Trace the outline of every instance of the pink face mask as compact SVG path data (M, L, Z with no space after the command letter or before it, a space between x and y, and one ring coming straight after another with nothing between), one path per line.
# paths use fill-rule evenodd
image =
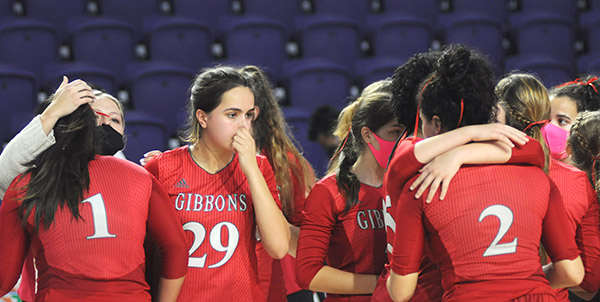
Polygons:
M567 157L566 150L566 142L570 132L550 123L541 128L542 135L548 146L550 150L552 158L559 160L565 159Z
M372 145L373 144L368 144L368 145L374 156L379 165L385 169L388 164L389 158L392 152L396 142L394 141L388 141L383 139L379 137L373 132L372 133L380 146L380 150L376 150Z

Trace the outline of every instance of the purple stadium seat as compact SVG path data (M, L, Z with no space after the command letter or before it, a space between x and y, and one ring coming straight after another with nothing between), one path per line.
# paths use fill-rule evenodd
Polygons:
M541 14L532 14L522 15L518 18L513 19L512 27L514 31L517 53L522 56L531 56L535 55L548 56L565 61L569 61L573 59L575 54L575 32L573 20L559 15Z
M252 64L265 68L273 79L278 79L281 71L281 67L287 57L285 49L288 38L287 32L283 24L274 20L254 17L235 17L228 25L225 30L225 51L229 62L238 65Z
M430 22L426 19L410 16L388 14L388 15L369 18L369 27L372 31L372 45L373 51L376 56L393 57L405 60L416 53L426 52L430 47L434 37L434 32Z
M522 57L517 57L506 58L506 72L517 70L534 73L538 76L546 87L551 87L558 84L563 83L572 79L574 77L572 64L550 57L534 56L536 57Z
M301 108L310 112L320 105L329 104L335 107L341 108L346 105L346 101L348 97L352 81L350 70L344 66L326 61L305 59L285 64L288 88L288 94L291 105L297 108Z
M404 59L393 58L383 57L373 57L375 58L363 59L357 63L356 72L361 80L362 88L363 88L377 81L385 79L392 76L397 67L399 67L407 61Z
M138 31L141 31L143 24L143 19L149 16L160 15L161 13L159 0L98 0L99 8L101 16L108 18L117 19L130 24Z
M125 113L126 125L125 132L126 146L123 151L128 159L134 162L138 163L138 160L143 157L143 154L151 150L159 150L164 151L167 146L166 128L164 122L160 119L135 111L128 111Z
M37 90L35 77L32 73L12 66L0 65L0 142L9 140L16 132L13 131L11 125L12 121L12 117L20 115L32 115L37 105L35 94Z
M69 77L69 81L80 79L96 86L111 94L116 96L117 90L117 84L115 75L109 70L99 67L84 63L62 63L58 64L54 64L46 66L45 79L45 84L51 94L59 86L62 81L62 75Z
M123 73L124 66L128 63L134 61L135 40L133 27L129 24L121 21L111 19L99 18L87 18L83 19L71 19L69 27L70 28L72 48L72 55L75 62L85 62L108 69L116 75L120 82L120 77Z
M359 24L350 19L333 16L317 15L297 18L298 33L300 37L300 46L302 55L306 58L320 58L330 60L351 68L361 55L360 45L361 41L361 36Z
M57 60L58 52L57 30L54 26L48 23L20 18L18 19L4 19L5 23L0 24L0 64L9 64L14 65L32 72L36 77L42 74L45 65L53 63Z
M40 20L53 24L57 27L60 40L63 41L67 38L67 19L76 16L84 16L88 14L87 9L87 1L83 0L54 0L50 1L44 0L26 0L24 1L26 16L29 18Z
M503 66L504 58L504 50L502 44L504 37L503 23L496 18L480 15L454 14L447 19L448 23L444 30L446 44L458 43L467 45L480 51L489 57L491 63L496 66Z
M211 48L213 41L211 29L208 25L195 19L172 17L150 18L146 24L146 34L150 60L166 62L195 70L199 70L201 67L210 63L212 59Z
M167 137L175 136L178 128L185 124L186 119L185 108L188 98L187 93L196 71L164 63L151 62L142 64L133 64L128 66L130 77L129 88L132 106L136 111L145 113L160 119L164 121L167 129Z
M248 16L254 16L277 20L287 26L285 27L292 28L296 16L301 14L300 11L300 2L295 0L279 1L275 4L272 0L243 0L243 4L244 14Z
M406 15L428 20L433 23L435 22L439 13L439 0L426 0L412 1L408 0L404 1L400 0L382 0L383 4L383 9L386 14L400 15Z
M337 1L327 0L312 0L312 4L314 13L318 14L333 15L337 15L346 18L350 19L356 22L361 22L371 11L371 5L369 0L346 0L341 3Z
M173 7L174 15L194 18L211 26L214 31L219 27L219 18L233 15L231 8L231 1L213 0L171 0Z

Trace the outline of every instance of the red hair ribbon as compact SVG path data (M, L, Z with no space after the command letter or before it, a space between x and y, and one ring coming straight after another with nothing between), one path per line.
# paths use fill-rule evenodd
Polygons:
M464 108L464 100L465 99L461 98L461 107L459 119L457 124L457 128L460 127L461 122L462 120Z
M418 132L418 128L420 116L420 107L422 100L422 95L426 88L435 77L435 74L431 76L423 87L418 96L417 113L413 135L416 136ZM416 143L416 140L413 140L413 144Z
M573 84L577 84L583 86L584 86L588 85L592 87L597 94L599 92L593 83L594 82L599 79L597 78L599 77L593 77L586 81L582 81L580 78L576 78L575 80L568 82L562 84L555 87L561 87Z
M350 125L347 135L345 137L341 147L337 150L337 152L330 158L332 159L339 155L343 149L344 148L352 129Z
M540 120L542 121L538 121L530 123L523 131L524 132L536 125L541 125L541 128L550 122L550 120Z

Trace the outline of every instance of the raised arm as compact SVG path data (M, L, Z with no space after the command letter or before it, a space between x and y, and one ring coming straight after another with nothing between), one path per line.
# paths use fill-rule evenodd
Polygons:
M254 206L256 221L260 234L261 241L265 249L270 256L277 259L281 259L287 254L289 249L290 233L289 227L278 203L278 194L272 169L266 160L262 162L260 168L257 161L255 144L250 132L247 128L240 128L234 137L233 146L238 155L240 166L247 179Z
M37 116L9 142L0 156L0 199L3 197L9 185L14 178L28 169L28 165L40 154L55 143L52 129L58 120L60 118L71 113L82 104L91 102L95 99L91 89L85 82L79 80L69 83L65 76L62 83L55 93L53 102L46 108L42 114Z

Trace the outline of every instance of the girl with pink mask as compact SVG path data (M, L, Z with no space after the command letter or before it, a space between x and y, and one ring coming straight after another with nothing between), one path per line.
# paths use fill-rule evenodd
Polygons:
M567 155L565 151L566 147L566 141L569 135L570 130L578 113L585 111L592 111L600 109L600 82L597 76L590 75L564 83L553 88L550 92L551 110L550 119L550 123L542 128L543 135L554 159L566 161Z
M385 262L385 227L381 201L383 177L388 160L396 141L404 130L404 126L399 125L394 117L389 89L390 79L370 84L358 99L346 107L340 115L335 133L342 141L331 160L328 175L319 181L313 188L306 201L303 213L303 221L300 231L297 254L296 276L301 287L328 293L327 301L369 301Z

